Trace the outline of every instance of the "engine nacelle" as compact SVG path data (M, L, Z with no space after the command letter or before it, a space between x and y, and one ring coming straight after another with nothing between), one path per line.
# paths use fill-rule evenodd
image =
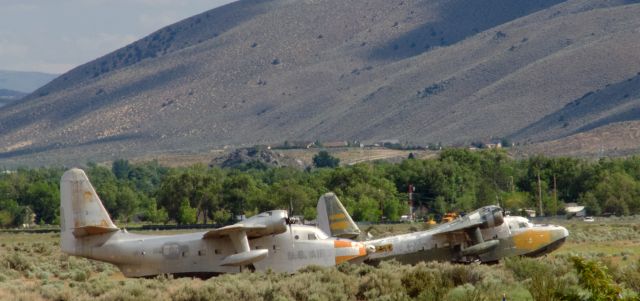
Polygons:
M483 208L483 212L481 212L481 217L483 221L479 228L485 229L502 225L504 222L504 217L501 208L497 206L490 206Z
M259 229L252 229L246 231L248 237L252 238L278 234L283 233L287 231L287 226L286 222L287 216L287 212L284 210L274 210L265 212L251 217L241 222L244 226L249 227L254 226L265 226L265 228Z
M258 250L253 250L231 255L225 257L221 263L221 265L226 266L241 266L250 264L263 259L268 255L268 250L264 249L260 249Z

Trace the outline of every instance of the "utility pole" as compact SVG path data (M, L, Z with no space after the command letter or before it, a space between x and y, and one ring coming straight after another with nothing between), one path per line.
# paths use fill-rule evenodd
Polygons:
M553 189L554 197L554 207L555 213L554 211L553 215L556 215L558 211L557 204L558 206L557 193L557 189L556 176L554 173L553 177L554 185L554 191Z
M383 223L384 219L384 207L383 198L381 198L380 201L380 213L381 211L380 219L380 223Z
M542 205L542 199L541 186L540 173L539 170L537 174L538 190L538 200L539 210L540 216L544 216Z
M409 218L412 222L413 220L413 193L415 190L414 186L411 184L410 183L408 189L409 207Z
M511 193L514 193L515 189L514 184L514 180L513 176L510 176L510 187Z

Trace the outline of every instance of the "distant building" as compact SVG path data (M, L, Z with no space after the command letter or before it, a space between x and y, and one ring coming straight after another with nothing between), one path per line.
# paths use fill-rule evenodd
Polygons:
M500 142L496 142L498 143L486 143L484 144L485 148L490 149L501 149L502 147L502 143Z
M400 140L398 139L389 139L385 140L382 140L376 144L382 145L384 146L386 144L400 144Z
M574 217L582 217L586 215L586 210L585 206L580 206L576 203L566 203L565 206L565 211L567 215L568 218Z

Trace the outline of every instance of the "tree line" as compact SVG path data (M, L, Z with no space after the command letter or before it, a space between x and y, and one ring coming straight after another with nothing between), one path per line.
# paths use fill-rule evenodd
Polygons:
M395 221L408 212L408 195L410 184L413 188L412 197L414 206L421 209L418 214L436 216L452 211L469 211L485 205L498 204L514 212L527 208L538 209L541 202L544 215L564 214L564 203L573 202L585 205L589 214L597 215L604 214L627 215L640 213L640 157L618 158L607 158L596 161L573 158L555 158L539 156L518 160L510 158L506 152L498 150L472 151L461 149L444 149L437 159L407 159L399 163L377 162L335 167L312 168L305 170L283 167L269 167L258 162L250 163L234 168L211 168L201 165L182 168L168 168L153 162L134 164L126 160L116 160L110 167L89 162L84 168L110 215L121 222L142 221L156 223L227 223L242 215L249 216L265 210L286 209L307 219L314 219L317 197L329 191L335 192L356 221ZM59 224L59 179L66 168L58 167L4 171L0 176L0 226L9 227L29 223L30 215L35 214L34 221L39 224ZM319 166L336 165L338 160L323 152L314 162Z

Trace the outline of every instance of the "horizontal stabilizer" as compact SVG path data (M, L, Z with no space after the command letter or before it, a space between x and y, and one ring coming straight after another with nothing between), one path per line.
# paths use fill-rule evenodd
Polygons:
M85 227L81 227L75 228L73 230L73 235L77 238L85 237L86 236L103 234L117 231L120 229L116 228L99 226L83 226Z
M250 264L263 259L268 255L268 249L260 249L258 250L253 250L236 254L231 255L226 257L222 260L221 265L226 266L241 266Z

